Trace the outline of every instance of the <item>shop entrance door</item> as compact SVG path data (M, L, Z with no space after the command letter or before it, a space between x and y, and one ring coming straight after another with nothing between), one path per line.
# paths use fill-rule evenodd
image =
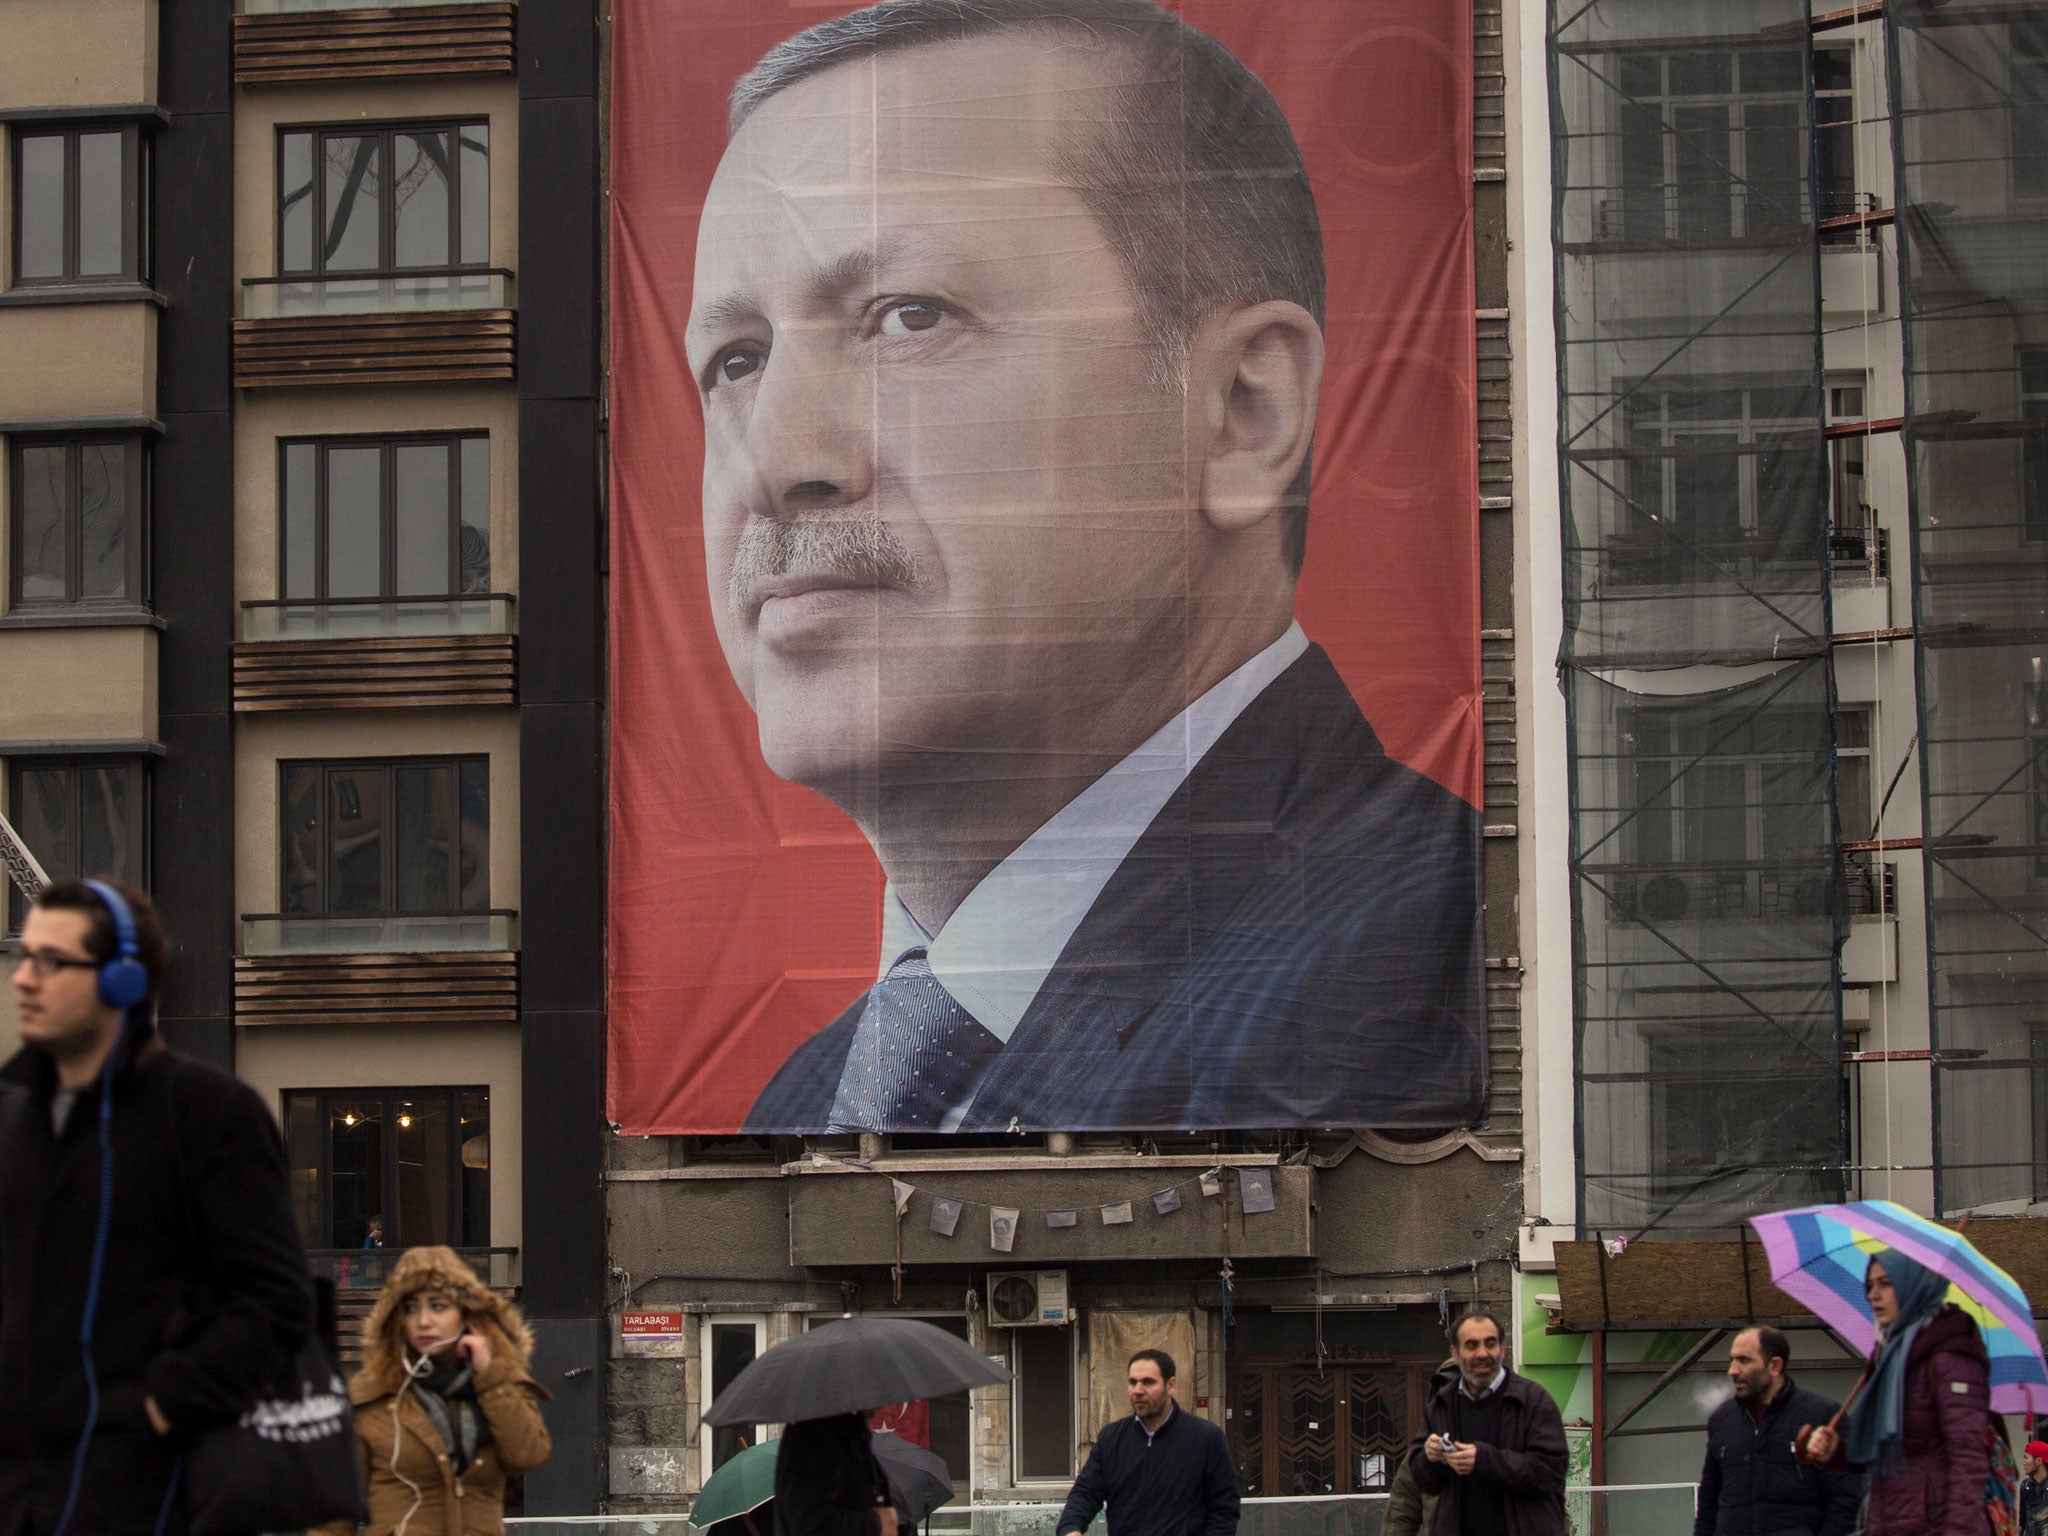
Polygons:
M1303 1495L1384 1492L1421 1419L1435 1360L1329 1363L1319 1368L1312 1363L1253 1360L1232 1364L1228 1425L1234 1458L1245 1495Z

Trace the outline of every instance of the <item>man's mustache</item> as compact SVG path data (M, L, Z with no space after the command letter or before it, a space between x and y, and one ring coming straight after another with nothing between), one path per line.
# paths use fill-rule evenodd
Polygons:
M784 577L824 578L836 586L914 589L921 581L920 565L881 517L864 512L836 513L799 519L750 517L740 533L728 582L728 604L735 617L748 620L762 603L761 588Z

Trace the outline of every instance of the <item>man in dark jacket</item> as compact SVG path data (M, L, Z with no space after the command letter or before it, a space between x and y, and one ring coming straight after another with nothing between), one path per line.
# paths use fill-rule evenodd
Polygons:
M311 1325L311 1290L292 1216L283 1144L264 1104L245 1084L168 1051L154 1035L149 1000L166 955L163 931L148 897L128 887L65 881L50 886L27 916L13 975L23 1049L0 1070L0 1536L141 1536L157 1527L184 1439L244 1411L287 1363ZM93 1291L90 1374L79 1341ZM171 1507L163 1528L182 1531L182 1511ZM102 1180L110 1173L111 1202L102 1209Z
M1451 1336L1460 1376L1433 1395L1425 1410L1425 1428L1410 1451L1409 1464L1418 1487L1439 1497L1429 1529L1432 1536L1565 1536L1564 1487L1568 1456L1560 1410L1547 1392L1513 1373L1504 1363L1504 1335L1498 1317L1477 1309L1459 1320Z
M1080 1536L1107 1502L1109 1536L1235 1536L1239 1515L1241 1490L1222 1429L1177 1407L1173 1400L1176 1366L1171 1356L1162 1350L1141 1350L1130 1359L1127 1380L1134 1415L1103 1427L1056 1524L1059 1536Z
M1735 1395L1712 1412L1696 1507L1695 1536L1845 1536L1854 1525L1864 1480L1855 1474L1806 1464L1795 1455L1794 1440L1801 1426L1828 1423L1839 1405L1819 1394L1797 1388L1789 1373L1789 1343L1781 1332L1768 1326L1742 1330L1731 1343L1728 1373Z

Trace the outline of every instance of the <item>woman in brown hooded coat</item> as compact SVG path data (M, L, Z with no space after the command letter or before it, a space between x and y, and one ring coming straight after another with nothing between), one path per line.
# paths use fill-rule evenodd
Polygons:
M369 1499L368 1536L502 1536L506 1480L545 1462L551 1445L537 1402L548 1394L528 1374L533 1336L514 1305L490 1291L451 1248L434 1246L411 1248L398 1258L363 1328L363 1364L349 1387ZM354 1536L346 1523L322 1528L321 1536Z

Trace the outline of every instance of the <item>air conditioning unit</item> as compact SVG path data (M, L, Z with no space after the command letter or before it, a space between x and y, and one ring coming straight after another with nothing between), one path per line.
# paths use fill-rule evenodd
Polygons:
M988 1321L992 1326L1011 1327L1067 1324L1071 1319L1068 1302L1068 1278L1065 1270L999 1272L988 1277Z

